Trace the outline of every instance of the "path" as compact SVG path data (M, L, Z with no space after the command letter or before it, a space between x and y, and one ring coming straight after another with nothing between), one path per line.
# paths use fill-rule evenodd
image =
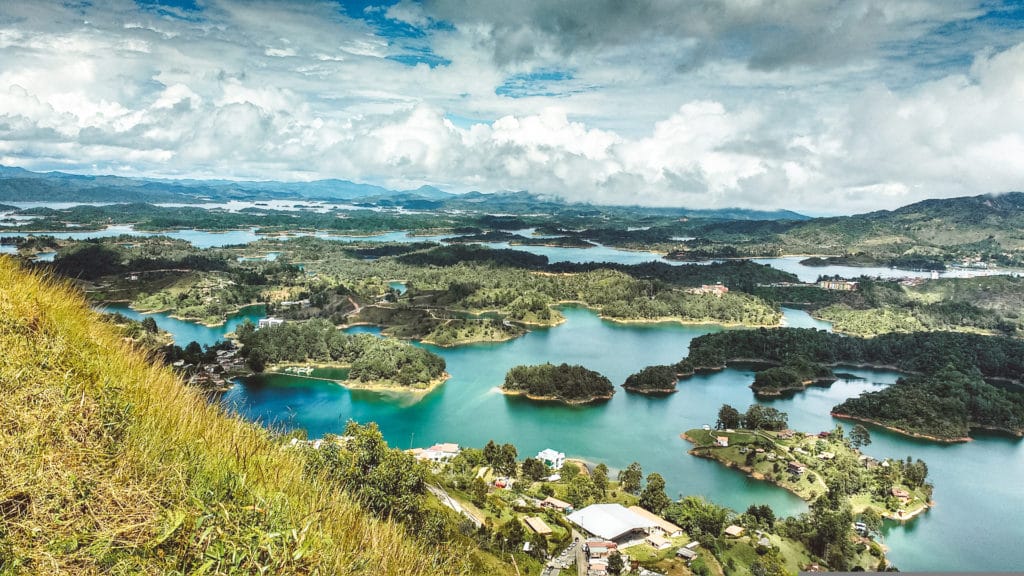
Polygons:
M442 488L428 484L427 489L445 505L471 520L477 528L483 527L484 522L454 499Z

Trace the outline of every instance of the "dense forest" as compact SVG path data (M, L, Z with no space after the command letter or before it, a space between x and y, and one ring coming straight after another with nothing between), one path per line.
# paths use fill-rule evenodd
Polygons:
M442 377L445 369L444 359L428 351L397 340L376 337L368 334L346 334L337 330L331 323L321 320L311 320L307 322L287 322L281 325L257 329L250 323L243 324L237 331L238 340L243 345L241 353L250 367L259 373L268 365L279 363L325 362L350 365L348 380L366 383L392 383L403 387L422 388Z
M647 367L637 373L630 375L622 386L627 390L633 392L650 394L667 393L675 392L678 378L676 365L657 365Z
M776 397L787 393L800 391L812 384L830 383L835 381L832 371L829 367L814 363L798 357L790 359L781 366L768 368L757 372L751 387L758 397Z
M751 359L783 364L799 360L815 364L863 364L887 366L916 374L885 390L866 393L835 408L835 412L873 420L896 429L942 438L963 437L970 428L993 428L1020 434L1024 429L1024 396L1017 383L998 388L984 378L1019 381L1024 367L1024 342L1012 338L941 332L884 335L869 339L846 337L817 330L785 329L732 331L700 336L691 342L688 360L699 368L717 369L734 360Z
M529 366L525 365L515 366L507 372L502 389L508 393L521 393L531 398L556 400L568 403L584 403L610 399L616 390L609 379L599 373L578 365L569 365L564 363L559 365L547 364Z
M1024 393L987 384L976 370L964 370L948 365L930 374L905 377L886 389L865 393L858 397L849 399L834 408L833 414L874 421L902 431L948 440L965 439L972 429L986 429L1010 432L1019 436L1024 434Z

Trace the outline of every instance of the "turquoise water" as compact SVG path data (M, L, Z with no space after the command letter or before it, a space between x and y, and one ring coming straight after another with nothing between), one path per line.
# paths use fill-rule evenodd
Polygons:
M405 283L396 281L388 282L388 286L398 291L399 295L407 293L407 287Z
M697 493L741 512L751 503L767 503L783 516L806 511L805 503L785 491L685 453L689 446L677 436L684 430L713 422L718 409L725 402L742 409L756 401L749 388L754 373L743 369L730 369L681 381L678 393L654 399L620 391L607 403L583 407L539 404L497 393L507 369L521 363L558 362L579 363L607 375L617 386L630 374L649 364L675 362L683 356L692 337L722 329L715 326L684 326L676 324L620 325L603 321L586 309L566 308L567 323L505 343L481 344L448 349L423 346L445 357L452 379L417 403L404 402L380 393L348 390L336 384L281 375L238 380L222 400L251 419L280 426L305 428L312 437L341 430L348 419L377 422L391 444L403 448L447 441L478 447L492 439L517 445L521 458L550 447L592 462L604 462L616 470L638 460L646 472L658 471L666 477L670 497ZM999 437L981 437L970 443L950 447L916 440L873 429L874 442L864 451L876 457L919 457L928 461L938 506L907 526L888 524L884 536L894 562L904 570L1007 570L1024 566L1024 528L1017 518L1024 493L1018 478L1024 477L1024 443ZM812 388L791 398L772 401L772 405L790 414L791 427L812 432L832 429L839 421L829 417L830 408L844 399L895 381L899 375L888 371L843 368L859 379L841 380L828 388ZM828 326L799 311L786 310L786 321L791 326ZM379 333L374 327L360 327L351 331Z
M125 304L112 304L101 307L100 311L112 313L117 312L129 318L140 320L151 316L156 322L159 328L172 334L177 345L184 346L190 342L195 341L202 345L212 345L224 340L226 334L233 332L237 327L247 320L253 323L257 323L259 319L265 317L265 308L261 305L247 307L229 317L225 323L218 326L209 327L196 323L173 318L167 313L142 313L134 310Z

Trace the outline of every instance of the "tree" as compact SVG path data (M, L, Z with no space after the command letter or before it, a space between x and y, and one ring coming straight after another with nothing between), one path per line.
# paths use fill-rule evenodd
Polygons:
M870 532L877 533L880 531L883 525L883 520L881 515L874 508L870 507L861 514L861 520L867 527Z
M872 441L870 434L867 428L860 424L855 424L850 433L850 443L853 447L858 449L862 447L870 445Z
M496 465L500 456L500 447L492 440L490 440L483 449L483 456L487 463L492 466Z
M591 479L596 489L600 492L601 496L605 496L608 485L608 467L603 463L599 463L592 472Z
M141 324L143 329L148 332L152 334L157 333L159 329L157 324L155 320L151 317L147 317L142 320Z
M534 481L536 481L547 476L548 470L544 463L537 459L531 457L525 459L522 465L522 470L524 477Z
M609 555L608 562L608 572L615 575L621 574L625 567L621 554L616 550Z
M499 448L496 458L495 469L499 474L510 477L515 477L517 469L516 459L517 455L517 451L514 445L506 443Z
M742 417L739 411L730 405L727 404L723 404L718 413L718 418L716 424L716 429L730 429L739 428L742 422Z
M577 509L582 508L597 496L597 491L593 483L589 477L581 475L577 475L570 482L566 492L566 499Z
M486 484L483 479L476 477L472 482L470 488L470 494L472 503L478 507L482 507L485 503L488 489Z
M665 492L665 482L662 476L657 473L651 473L647 478L646 486L643 491L640 497L640 506L656 514L660 514L671 502Z
M754 430L781 430L786 428L788 424L788 414L771 407L763 406L759 404L755 404L749 407L744 417L744 426L749 429Z
M576 476L580 474L580 469L578 465L571 462L566 462L562 467L560 471L560 477L567 482L571 482Z
M622 489L628 493L636 495L640 492L642 477L642 470L641 465L637 462L633 462L625 469L619 472L618 479Z

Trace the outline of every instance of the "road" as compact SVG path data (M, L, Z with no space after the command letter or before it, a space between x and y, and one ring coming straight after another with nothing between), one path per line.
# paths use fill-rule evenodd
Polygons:
M483 520L477 517L471 512L463 507L460 503L451 497L446 491L439 487L427 484L427 489L433 494L445 505L462 515L471 520L478 529L484 524Z

